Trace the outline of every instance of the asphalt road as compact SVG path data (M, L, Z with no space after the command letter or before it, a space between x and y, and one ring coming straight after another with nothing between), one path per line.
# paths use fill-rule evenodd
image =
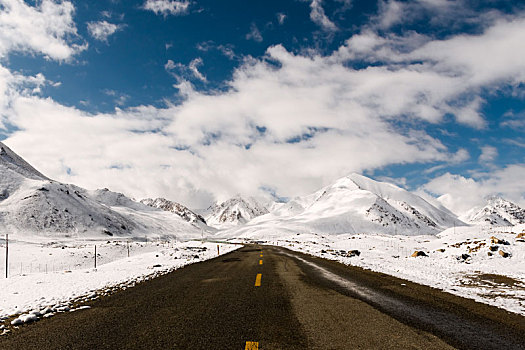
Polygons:
M249 246L209 261L192 265L93 302L90 309L55 316L21 328L8 336L0 338L0 349L249 349L525 349L525 318L505 311L396 278L289 251L279 247Z

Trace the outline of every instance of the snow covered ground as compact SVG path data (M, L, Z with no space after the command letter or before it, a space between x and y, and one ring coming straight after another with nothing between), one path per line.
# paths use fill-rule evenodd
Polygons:
M294 250L356 266L388 274L433 287L461 296L492 305L520 314L525 315L525 237L518 239L517 234L525 231L525 224L512 227L458 227L448 229L437 235L409 236L378 234L350 234L332 235L291 233L287 231L273 231L265 235L260 235L245 240L255 239ZM423 251L428 256L411 257L415 251ZM350 256L351 250L359 250L359 255ZM504 242L492 243L492 236Z
M43 239L39 241L32 237L32 241L9 241L9 276L5 279L5 239L0 239L0 257L2 262L0 284L0 320L6 320L6 316L48 309L50 315L58 309L71 308L74 300L79 301L92 299L116 289L130 287L141 281L157 276L192 263L203 261L217 256L217 245L221 255L236 249L240 245L195 241L176 242L172 241L129 241L130 255L128 259L128 242L115 240L80 240L76 238L55 240ZM94 256L95 244L97 248L97 269L94 268ZM0 321L0 335L2 329Z

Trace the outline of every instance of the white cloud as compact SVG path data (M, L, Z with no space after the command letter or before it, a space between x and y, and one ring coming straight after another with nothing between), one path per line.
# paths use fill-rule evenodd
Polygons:
M94 39L106 42L109 36L113 35L116 31L121 29L123 25L117 25L109 22L105 21L91 22L87 23L88 32Z
M477 128L486 128L486 123L481 111L484 101L480 96L481 90L485 88L498 89L501 85L513 90L525 81L525 61L518 59L525 55L525 48L520 43L525 35L525 18L516 16L506 18L502 17L478 35L457 35L444 40L436 40L417 34L411 33L405 36L387 35L382 36L372 30L368 29L359 34L352 36L333 58L342 61L365 60L371 62L383 62L387 74L381 74L381 80L390 74L393 80L396 75L399 80L399 90L392 92L398 96L398 105L391 106L396 114L404 110L428 121L438 121L447 113L454 115L459 122ZM378 70L370 66L369 70ZM386 84L387 89L392 85Z
M172 15L178 16L180 15L184 15L188 13L191 2L187 1L165 0L148 0L143 4L143 9L152 11L156 14L162 14L163 16Z
M516 113L512 110L507 112L503 115L503 119L500 123L501 128L502 127L506 127L517 130L523 130L525 127L525 111L520 111L522 112Z
M479 174L474 178L469 178L458 175L447 173L432 180L423 186L421 189L439 196L438 200L445 206L457 214L462 215L474 207L484 205L486 197L492 195L499 195L520 205L525 206L525 190L523 186L523 178L525 178L525 164L514 164L501 169L497 169L490 173Z
M222 44L218 45L216 44L212 41L206 41L197 44L196 48L201 51L206 52L210 51L211 50L217 50L222 54L231 60L235 59L237 56L234 51L234 46L230 44L225 44L227 45Z
M108 89L104 89L103 92L108 96L112 97L115 104L119 106L123 106L129 100L130 96L126 94L118 92L114 90Z
M482 147L481 148L481 153L478 159L479 163L489 163L496 159L497 155L498 156L498 149L492 146L484 146Z
M378 0L378 15L372 18L373 25L383 30L390 29L397 25L405 25L413 23L417 21L425 20L428 27L437 27L450 29L461 28L462 25L469 24L469 25L476 24L482 26L491 25L493 19L501 15L498 11L494 10L477 11L472 8L472 4L467 0L417 0L409 1L387 0Z
M0 81L33 80L19 85L0 83L4 120L19 129L6 140L9 145L50 177L90 188L108 187L136 197L165 196L196 207L205 206L211 198L221 199L236 193L257 195L262 187L270 188L281 196L290 197L310 192L347 173L377 169L391 164L461 162L471 157L465 149L450 150L438 140L425 132L427 125L441 123L447 113L476 112L483 101L479 98L480 89L519 82L523 63L488 53L484 59L510 63L505 69L491 68L488 61L484 80L470 74L478 68L478 61L453 57L460 41L469 49L481 46L484 37L492 50L499 28L490 27L479 35L454 37L435 43L431 39L414 36L416 43L404 43L409 39L363 33L353 37L339 50L327 57L315 53L293 54L280 45L270 47L263 59L247 58L235 72L226 90L203 93L195 91L187 79L200 79L198 67L203 62L197 58L187 65L168 61L165 68L179 77L176 85L186 99L183 103L159 108L140 106L103 114L88 114L35 95L44 76L14 78L9 71L0 72ZM462 204L479 201L479 196L491 189L518 197L518 178L525 166L518 165L473 180L458 178L467 185L474 183L475 196L454 202ZM374 52L377 58L391 57L382 64L359 69L348 68L347 62L366 52ZM505 36L498 34L498 40L513 42L525 26L517 18L494 23L508 30ZM458 184L451 175L429 183L425 188L441 195ZM456 122L476 126L484 120L456 116ZM509 43L497 43L503 56L510 56ZM73 175L64 173L64 164L73 170ZM433 45L437 45L441 51L431 56ZM513 187L504 187L511 179ZM457 69L458 60L464 64Z
M209 95L187 90L187 100L183 104L162 109L143 107L117 111L111 114L88 115L73 108L64 107L51 100L28 96L13 98L9 120L21 130L9 137L8 144L23 155L39 169L54 178L92 188L105 186L138 197L163 195L194 206L202 206L210 197L223 198L238 192L256 195L262 186L274 189L279 195L291 197L311 191L348 172L382 167L388 164L410 162L445 161L454 157L439 141L418 130L397 131L360 92L369 72L351 70L320 56L305 57L289 53L282 46L268 49L268 59L282 63L279 69L265 61L250 60L237 70L228 92ZM74 176L63 172L64 164L71 168ZM165 68L176 68L177 64L169 60ZM117 169L111 165L116 163L128 165Z
M336 25L328 18L322 6L323 0L311 0L310 5L311 10L310 15L311 20L318 25L324 30L329 31L337 31L338 29Z
M187 79L191 79L195 78L203 82L207 81L206 77L198 70L198 66L202 66L203 62L202 58L199 57L192 60L187 66L181 63L176 63L172 60L168 60L164 67L170 73L180 82Z
M277 13L276 15L278 23L281 25L284 24L285 19L287 18L286 14L282 13Z
M60 60L67 60L79 52L87 48L87 44L79 44L76 26L73 17L75 9L72 3L68 1L62 1L58 2L50 0L38 1L35 6L28 5L22 0L0 0L0 57L6 56L11 51L17 51L41 54L51 59Z
M262 42L263 40L262 34L261 33L256 24L252 22L250 26L250 32L246 34L245 38L248 40L253 40L257 42Z

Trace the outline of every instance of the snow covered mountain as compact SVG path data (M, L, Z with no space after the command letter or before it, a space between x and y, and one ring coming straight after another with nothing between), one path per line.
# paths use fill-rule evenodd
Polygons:
M494 196L487 198L487 204L482 207L478 207L474 208L461 217L466 222L477 225L509 226L521 224L525 224L525 210L514 203L497 196Z
M333 234L344 233L381 233L410 235L425 234L436 234L446 228L456 225L465 225L449 211L437 208L418 196L394 185L376 181L358 174L351 174L310 195L293 199L269 214L254 219L246 225L237 229L232 229L223 233L229 236L242 235L255 236L259 233L283 230L290 232L309 232Z
M220 204L215 204L208 209L209 214L206 217L206 223L210 226L220 229L244 224L256 217L270 213L267 209L255 199L251 197L245 199L238 195Z
M140 201L142 203L148 206L166 211L171 212L179 216L186 221L196 225L200 227L206 225L205 219L200 215L196 213L184 206L176 202L171 201L164 198L158 198L154 199L148 198Z
M26 236L96 236L171 235L201 233L196 228L180 218L173 216L169 217L162 212L133 201L122 194L105 190L89 191L74 185L66 184L51 180L36 170L4 144L0 142L0 226L2 233L16 233Z

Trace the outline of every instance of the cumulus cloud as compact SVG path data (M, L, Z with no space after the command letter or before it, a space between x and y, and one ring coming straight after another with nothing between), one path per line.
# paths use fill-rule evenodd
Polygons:
M73 17L75 9L72 3L68 1L41 0L32 6L21 0L0 0L0 57L4 57L11 51L17 51L42 54L50 59L61 60L67 60L79 52L87 48L87 44L79 43L76 26Z
M516 113L512 110L505 113L500 124L501 127L505 127L517 130L523 130L525 127L525 111L520 111L522 112Z
M388 0L378 0L378 14L372 18L373 25L378 28L385 30L391 29L396 26L406 26L418 21L425 20L427 27L436 27L452 29L466 25L479 25L483 26L490 25L493 19L500 17L500 13L495 10L480 12L473 9L469 0L420 0L410 1Z
M143 9L153 11L156 15L160 14L164 16L171 15L177 16L184 15L188 13L191 2L187 1L165 0L148 0L143 5Z
M211 40L209 41L202 42L197 44L196 48L201 51L203 52L207 52L211 50L216 50L231 60L238 58L234 51L234 46L230 44L217 44Z
M257 42L262 42L263 40L262 34L261 33L256 24L252 22L250 26L250 32L246 34L245 38L248 40L253 40Z
M311 10L310 15L310 19L316 24L322 28L323 30L332 32L338 30L337 26L329 19L325 13L323 6L322 7L323 0L310 0L310 7Z
M194 59L187 65L180 63L176 63L172 60L168 60L164 67L167 71L171 74L180 82L187 79L198 79L199 81L206 82L207 80L205 76L199 71L198 67L203 65L203 59L199 57Z
M87 26L89 34L95 39L101 41L107 42L108 37L114 34L118 30L122 28L122 25L117 25L109 22L105 21L92 22L88 22Z
M484 146L482 147L481 148L481 153L478 159L479 163L489 163L493 161L498 155L498 149L492 146Z
M112 114L89 114L39 96L35 89L44 77L33 77L36 83L26 83L14 88L1 84L5 121L18 129L8 137L6 142L48 176L90 188L108 187L136 197L161 196L172 198L194 207L206 206L211 199L223 199L236 193L255 195L268 189L285 198L310 192L347 173L377 169L391 164L422 163L459 163L471 157L465 149L452 150L427 132L427 127L441 123L446 115L455 114L457 123L483 128L484 120L478 109L484 102L479 96L482 89L523 83L523 62L514 58L520 47L509 50L525 28L525 22L517 18L499 20L478 35L456 36L440 41L412 35L417 40L409 42L407 38L363 32L353 37L337 51L325 56L314 52L295 54L278 45L270 47L262 59L247 58L235 71L225 90L202 93L194 90L187 79L205 79L198 69L203 60L195 59L186 66L169 60L164 67L179 78L177 86L186 98L182 103L158 108L147 106L115 110ZM476 189L475 201L488 189L518 196L517 179L525 167L517 164L490 175L459 179ZM452 194L453 174L425 185L425 189L439 195ZM381 64L352 69L352 60L360 60L365 52L381 60ZM497 55L488 52L481 58L458 52L460 45L478 52L485 40L488 50L500 49ZM516 188L507 188L506 181L511 180ZM64 165L73 170L64 173ZM475 202L468 198L464 203ZM503 68L493 66L505 64Z
M26 96L13 99L9 121L20 129L6 141L42 171L54 178L88 187L106 186L138 197L164 195L198 207L211 197L223 199L237 192L257 195L264 186L286 197L307 193L348 172L375 168L394 163L444 161L454 157L440 141L417 129L398 130L358 93L368 72L351 70L330 61L330 57L294 55L279 45L268 50L267 60L280 62L281 68L277 69L265 60L249 60L236 71L227 93L203 94L190 90L184 104L159 109L147 106L117 111L111 114L89 115L72 108L61 106L52 100ZM167 62L167 69L177 68L177 63ZM71 174L64 173L64 163L72 170ZM46 144L45 151L34 144ZM113 167L116 162L127 167Z
M525 206L525 190L523 186L523 179L525 176L525 164L514 164L503 168L497 169L490 173L479 173L476 177L472 178L447 173L434 179L422 186L422 189L434 195L439 195L438 199L443 205L459 215L464 214L474 207L484 205L487 196L495 195L499 195L520 205Z
M401 108L408 110L429 121L437 121L447 113L454 115L460 123L479 128L487 127L481 111L484 101L480 94L481 90L489 86L494 87L504 85L512 89L518 87L525 79L525 62L519 59L525 52L525 48L520 44L525 34L525 17L507 17L502 17L478 35L458 35L442 40L434 40L423 35L411 33L405 36L399 36L391 34L381 35L369 29L353 36L339 49L338 54L334 57L342 61L356 61L363 60L373 63L382 62L386 72L393 72L384 75L397 76L399 83L397 92L392 91L395 96L399 92L399 104L390 106L397 114Z

